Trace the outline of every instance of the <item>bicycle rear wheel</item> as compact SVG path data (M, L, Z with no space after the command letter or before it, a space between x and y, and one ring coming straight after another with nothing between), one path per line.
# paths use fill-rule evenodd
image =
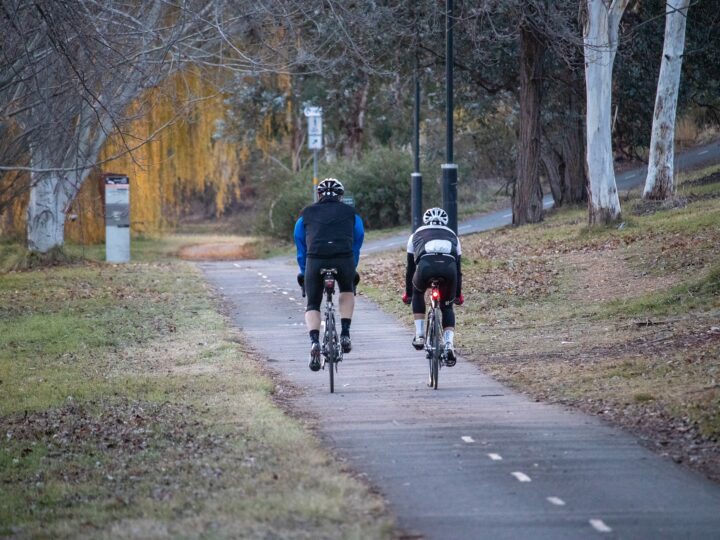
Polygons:
M437 390L440 360L439 349L439 335L437 330L439 326L436 310L431 310L428 315L426 323L427 333L427 341L428 347L426 348L428 352L429 378L428 386Z
M326 333L328 337L327 342L327 356L326 363L329 367L329 379L330 393L334 393L334 378L337 359L337 345L338 347L334 316L331 314L326 321Z
M442 331L440 321L440 316L439 309L435 309L433 319L432 361L431 369L432 373L433 389L437 390L438 387L439 373L442 351Z

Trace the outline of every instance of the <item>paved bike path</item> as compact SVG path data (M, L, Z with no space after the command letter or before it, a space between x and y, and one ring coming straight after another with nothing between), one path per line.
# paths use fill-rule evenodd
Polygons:
M275 260L203 263L200 268L227 300L233 320L274 369L305 390L296 400L297 407L318 417L320 430L328 445L385 495L401 529L436 539L487 539L672 538L718 538L720 534L720 488L704 478L640 447L635 439L588 416L533 401L502 386L461 358L455 367L441 369L437 392L426 387L427 365L423 355L410 348L412 331L359 296L353 323L353 352L345 357L336 379L336 395L329 394L327 372L312 373L307 367L308 339L303 324L304 307L295 280L296 268L288 262Z

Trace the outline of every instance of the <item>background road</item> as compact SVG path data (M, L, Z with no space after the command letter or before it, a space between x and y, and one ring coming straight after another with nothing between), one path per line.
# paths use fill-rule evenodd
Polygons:
M318 419L320 431L329 446L354 469L382 491L402 528L409 533L440 539L500 539L667 538L717 539L720 535L720 487L662 457L640 447L634 438L601 423L598 419L530 400L500 385L461 358L455 367L441 369L439 391L426 388L427 369L425 357L410 347L412 332L368 301L359 297L353 324L354 351L344 359L336 380L337 394L328 394L327 372L312 373L307 367L308 339L303 323L304 304L295 283L296 266L286 260L203 263L200 268L227 300L233 320L276 371L304 390L293 405Z
M720 162L720 140L700 147L694 148L675 156L675 171L697 168L704 165ZM512 220L512 213L511 208L467 219L459 223L458 232L461 235L485 231L511 224ZM620 192L644 185L647 167L641 167L616 174L616 182ZM403 247L407 241L408 232L368 243L362 250L365 254ZM552 195L548 194L543 199L543 204L546 209L552 207L553 203Z

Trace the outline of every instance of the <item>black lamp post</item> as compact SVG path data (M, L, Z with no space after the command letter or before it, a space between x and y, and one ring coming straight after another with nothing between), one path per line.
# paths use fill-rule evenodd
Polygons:
M442 187L443 207L448 214L449 218L448 226L457 234L457 166L454 162L453 149L453 0L447 0L446 25L446 148L446 163L442 165Z
M415 92L414 111L414 132L413 143L414 165L414 171L411 175L411 198L412 228L413 232L422 225L422 176L420 172L419 140L420 118L420 95L419 62L416 50L414 77Z

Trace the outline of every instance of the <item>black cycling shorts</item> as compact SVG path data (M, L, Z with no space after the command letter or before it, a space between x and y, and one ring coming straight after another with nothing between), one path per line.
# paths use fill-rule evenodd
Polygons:
M412 280L414 289L424 294L425 290L430 287L432 279L439 278L441 281L439 285L442 306L450 305L455 298L457 283L457 268L455 258L442 255L425 255L418 263Z
M349 257L333 258L307 258L305 274L305 285L307 301L306 311L319 311L322 301L324 285L322 281L323 277L320 273L321 269L328 268L337 268L336 283L340 292L353 292L353 282L356 270L355 265L354 258L351 254Z

